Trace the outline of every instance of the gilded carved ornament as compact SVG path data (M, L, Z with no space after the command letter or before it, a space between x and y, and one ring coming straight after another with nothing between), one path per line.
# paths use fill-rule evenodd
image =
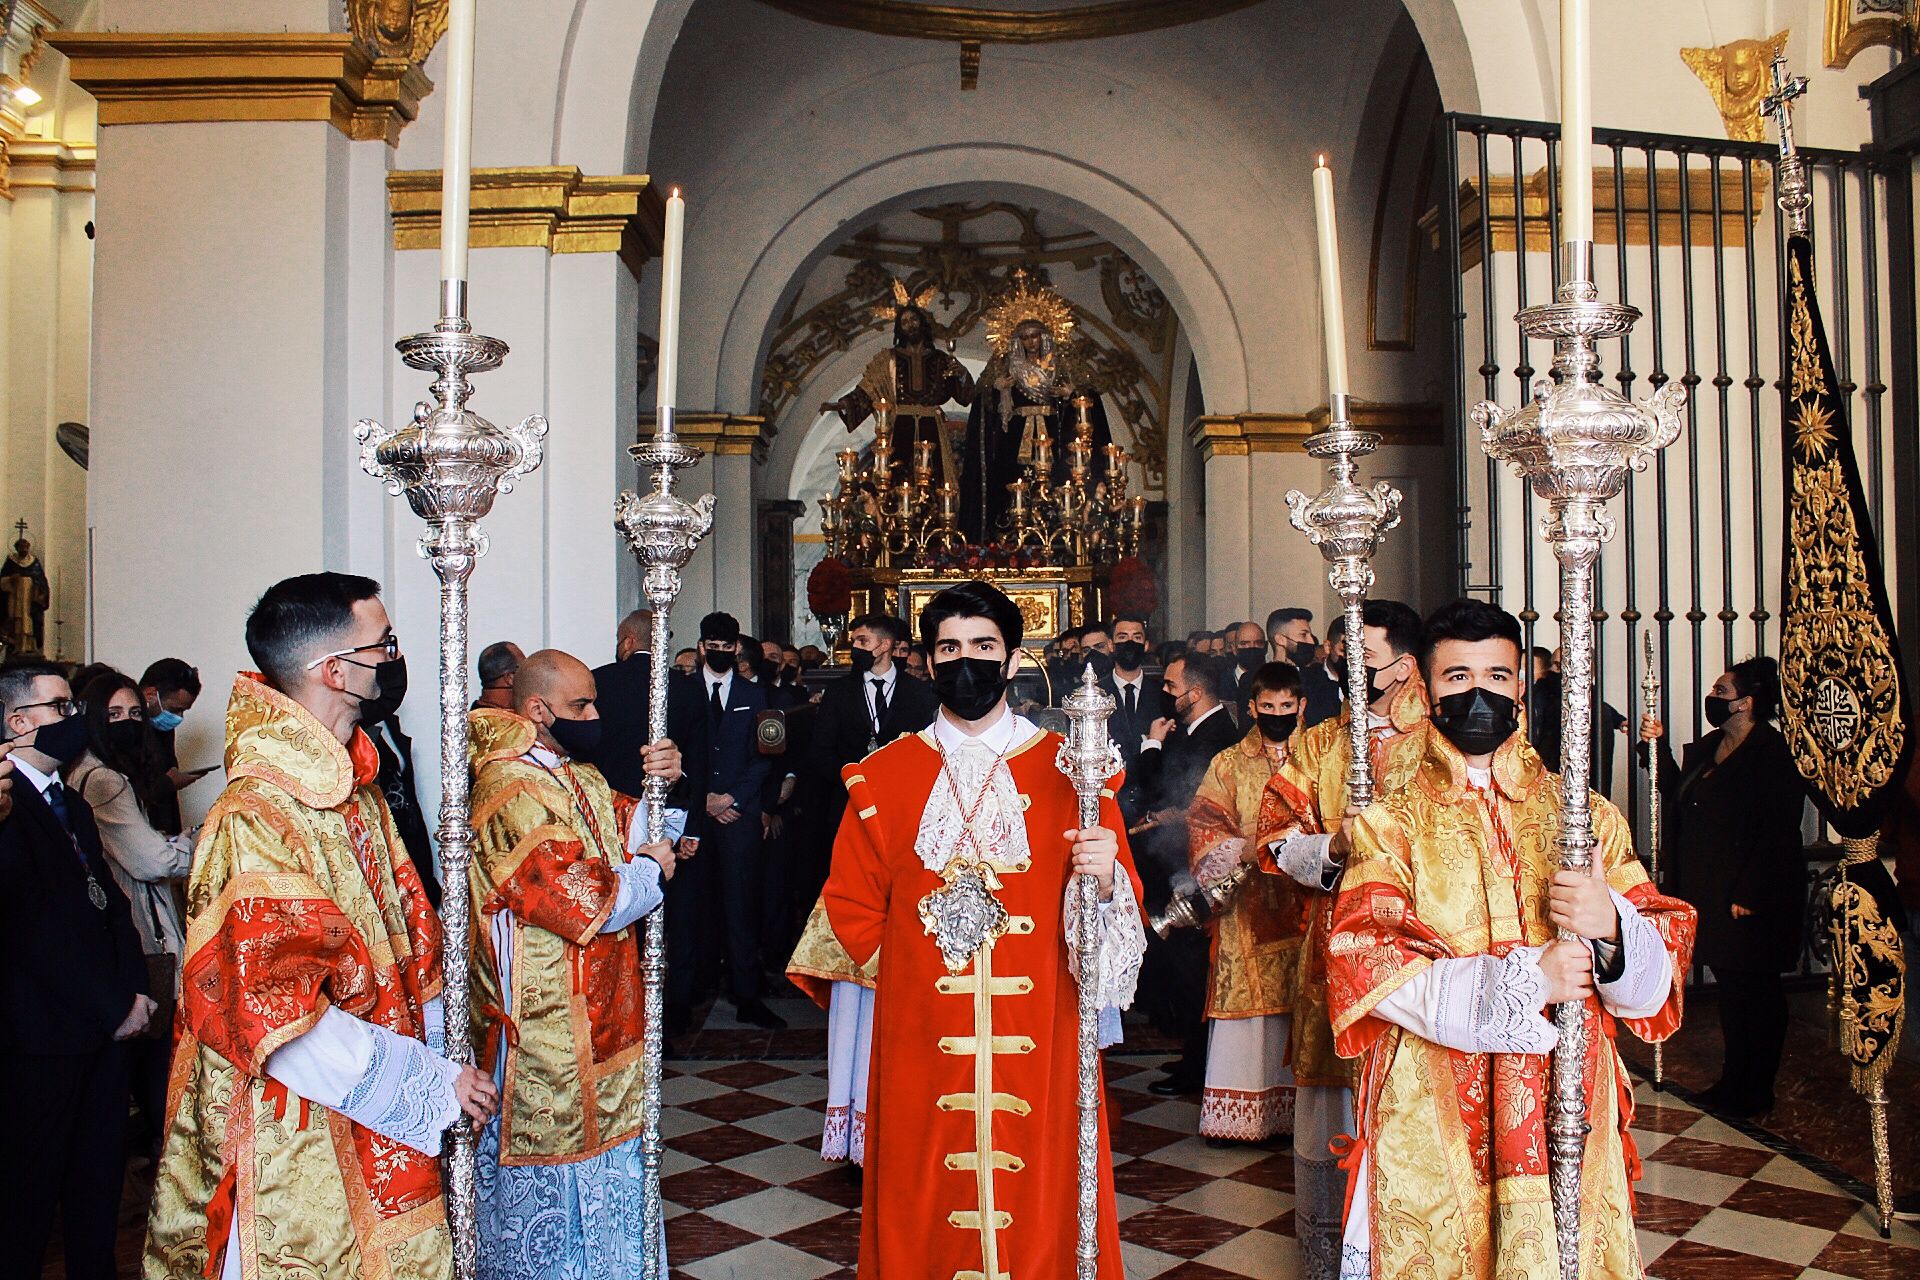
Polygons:
M1886 45L1904 54L1913 51L1920 40L1920 6L1913 0L1826 0L1826 25L1824 35L1824 65L1831 69L1845 69L1859 52L1876 45Z
M348 21L355 39L378 58L396 59L415 65L423 64L445 31L448 20L448 0L346 0Z
M1681 48L1680 56L1706 87L1720 113L1728 139L1757 143L1766 139L1767 125L1760 106L1771 86L1768 70L1774 58L1783 52L1790 33L1784 30L1763 40L1741 39L1713 48Z

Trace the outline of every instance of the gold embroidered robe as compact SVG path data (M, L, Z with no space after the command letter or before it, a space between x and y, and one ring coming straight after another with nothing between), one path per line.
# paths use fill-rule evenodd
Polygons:
M1236 1019L1285 1014L1292 1008L1301 943L1305 930L1304 892L1285 876L1255 873L1244 882L1212 925L1208 1018ZM1196 876L1214 880L1232 870L1242 845L1256 840L1262 797L1278 766L1256 727L1243 740L1216 756L1203 777L1188 813L1190 865Z
M1466 1054L1420 1038L1370 1013L1382 1000L1439 959L1496 954L1553 940L1547 905L1561 806L1557 781L1518 732L1494 756L1493 790L1484 797L1468 788L1464 758L1430 723L1409 736L1419 755L1415 781L1372 805L1357 821L1354 852L1343 876L1329 944L1330 1003L1339 1052L1361 1058L1354 1168L1365 1150L1374 1275L1497 1280L1557 1280L1559 1274L1546 1163L1551 1059L1541 1054ZM1582 1275L1625 1279L1642 1275L1631 1213L1630 1183L1640 1172L1629 1129L1633 1111L1631 1082L1614 1044L1616 1018L1590 997L1587 1093L1591 1131L1582 1166ZM1633 851L1626 822L1611 803L1591 797L1596 848L1609 884L1654 924L1667 948L1673 975L1667 1000L1656 1014L1626 1024L1651 1043L1677 1030L1696 923L1692 907L1656 893Z
M289 1092L264 1072L271 1052L313 1028L328 1005L401 1035L421 1037L424 1004L441 994L440 927L376 784L378 754L357 730L349 749L300 705L245 673L235 681L226 721L226 786L207 817L189 873L187 946L169 1085L165 1147L158 1167L143 1264L145 1280L197 1280L216 1273L231 1230L245 1280L439 1280L452 1274L438 1162Z

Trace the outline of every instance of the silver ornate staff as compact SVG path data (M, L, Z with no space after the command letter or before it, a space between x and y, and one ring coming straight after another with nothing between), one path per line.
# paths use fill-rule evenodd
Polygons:
M1657 744L1649 742L1647 746L1647 766L1649 773L1649 806L1647 827L1649 859L1649 875L1655 889L1659 889L1659 871L1662 831L1662 809L1660 783L1660 769ZM1657 717L1661 684L1655 661L1655 642L1653 632L1650 627L1643 635L1645 663L1641 683L1643 716ZM1654 1090L1664 1091L1664 1042L1656 1042L1653 1047L1654 1059Z
M677 471L698 464L703 452L677 440L672 408L659 409L654 439L630 447L629 452L643 473L651 472L652 488L641 497L628 490L617 498L615 522L644 571L643 590L653 612L649 682L649 736L654 743L666 737L671 608L681 588L680 572L711 528L715 498L709 494L690 504L672 493ZM661 1143L661 1078L664 1048L665 904L646 916L642 949L645 1015L641 1150L643 1178L642 1224L647 1241L644 1273L648 1280L661 1280L663 1211L660 1191ZM666 779L648 776L644 791L646 839L652 843L665 838Z
M475 1057L468 1029L471 937L469 869L473 842L468 755L468 579L489 542L478 521L489 513L497 494L511 491L513 480L539 466L548 423L536 414L502 430L465 407L471 393L467 375L499 368L509 348L501 340L474 333L465 315L465 280L443 281L441 318L432 331L407 337L395 344L407 366L437 374L431 388L437 404L418 403L410 424L393 432L369 418L356 425L363 469L395 495L403 494L428 527L418 546L439 579L441 796L438 835L443 887L444 997L447 1053L454 1062L471 1066ZM471 1280L477 1265L475 1128L463 1118L452 1130L448 1206L456 1275Z
M1677 439L1686 390L1676 381L1635 405L1599 381L1598 340L1626 337L1641 313L1630 306L1600 301L1593 280L1591 240L1568 240L1561 245L1563 281L1554 301L1522 310L1516 319L1528 338L1553 340L1552 381L1536 380L1531 401L1512 414L1489 402L1478 403L1471 413L1489 457L1508 463L1549 507L1541 528L1558 561L1562 651L1562 824L1556 840L1561 868L1589 872L1595 844L1589 801L1595 645L1593 625L1594 563L1616 525L1605 505L1622 491L1630 470L1643 470L1655 453ZM1580 1167L1588 1125L1582 1075L1590 1041L1584 1003L1564 1003L1553 1012L1560 1039L1553 1055L1552 1100L1549 1116L1550 1179L1562 1276L1578 1280Z
M1091 874L1074 877L1078 982L1077 1211L1076 1280L1096 1280L1098 1269L1098 1114L1100 1090L1098 947L1098 885ZM1104 785L1124 766L1122 758L1106 727L1116 705L1114 698L1099 687L1093 669L1087 667L1078 686L1063 700L1062 709L1069 720L1069 730L1055 763L1069 780L1078 798L1078 822L1081 829L1098 826L1100 793Z
M1363 611L1376 577L1370 564L1382 534L1399 524L1402 494L1384 480L1367 489L1355 484L1356 460L1371 453L1381 442L1377 434L1356 429L1350 421L1350 397L1343 392L1330 395L1331 420L1324 430L1308 440L1305 447L1310 456L1329 459L1329 485L1312 499L1296 489L1286 494L1291 524L1321 551L1328 564L1328 583L1342 601L1346 635L1346 677L1351 757L1348 775L1348 808L1362 808L1373 802L1368 685L1364 648Z

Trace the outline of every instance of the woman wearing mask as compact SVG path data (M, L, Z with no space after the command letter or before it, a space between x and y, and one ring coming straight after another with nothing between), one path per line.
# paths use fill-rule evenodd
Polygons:
M146 721L141 691L134 681L120 673L96 676L81 692L88 737L88 748L68 767L65 782L90 805L112 873L130 903L134 925L149 966L150 993L160 1008L149 1021L150 1035L133 1042L128 1065L133 1094L149 1126L150 1140L157 1145L162 1132L168 1061L168 1035L184 949L184 924L176 885L191 866L193 834L169 837L155 827L153 817L173 801L174 789L159 742Z
M1789 1016L1780 974L1796 964L1801 951L1807 872L1800 831L1805 789L1783 736L1771 724L1779 703L1779 669L1772 658L1752 658L1735 666L1716 679L1705 700L1705 717L1713 731L1688 747L1676 765L1661 722L1650 714L1641 721L1641 739L1659 752L1658 786L1666 801L1669 890L1698 909L1697 958L1712 970L1719 994L1724 1047L1721 1079L1701 1099L1710 1108L1733 1117L1753 1117L1770 1109Z

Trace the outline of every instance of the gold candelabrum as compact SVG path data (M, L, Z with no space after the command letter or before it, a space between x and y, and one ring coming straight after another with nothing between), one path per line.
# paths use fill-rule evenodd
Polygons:
M1095 480L1091 398L1083 394L1073 400L1078 415L1073 439L1066 443L1067 477L1054 483L1055 443L1043 426L1029 439L1030 462L1009 488L1009 510L990 540L1054 564L1075 567L1107 565L1140 551L1147 499L1128 494L1128 452L1112 444L1104 446L1106 475ZM852 448L839 451L836 492L821 500L822 530L828 553L857 568L911 567L963 549L968 541L959 526L959 492L955 476L933 484L934 441L918 441L907 475L893 459L892 406L884 400L874 403L875 441L867 462Z

